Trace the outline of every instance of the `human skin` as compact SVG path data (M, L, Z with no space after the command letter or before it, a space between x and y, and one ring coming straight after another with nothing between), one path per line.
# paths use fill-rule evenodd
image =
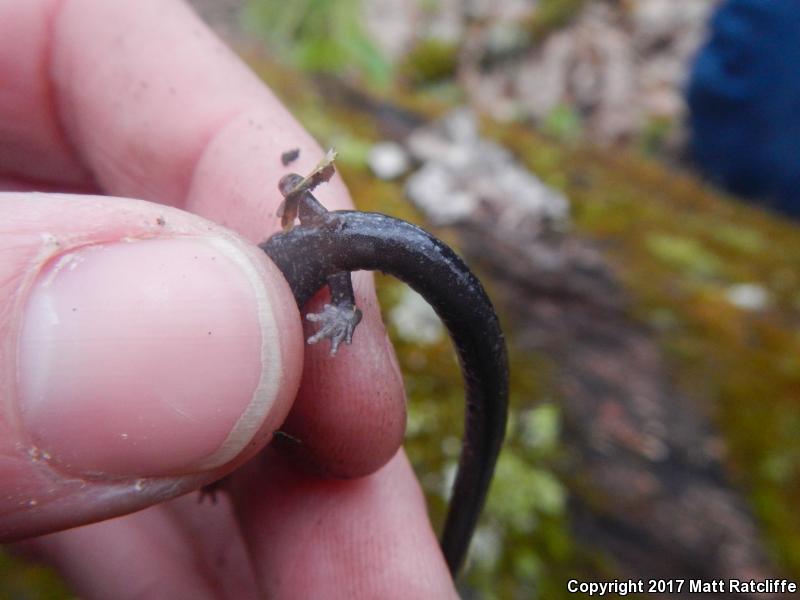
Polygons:
M279 229L277 182L285 172L279 155L291 147L302 151L292 170L307 171L323 156L319 148L255 76L178 0L0 0L0 187L11 191L0 195L0 428L0 539L55 565L83 598L209 598L312 597L444 598L456 595L427 517L420 489L401 449L404 415L402 383L368 277L355 277L356 297L365 317L355 340L332 361L323 347L304 347L300 316L281 274L254 245ZM266 445L288 413L315 475ZM229 495L201 504L195 494L170 500L230 472ZM318 192L328 209L348 208L351 203L342 182L335 179ZM40 192L95 194L80 197Z

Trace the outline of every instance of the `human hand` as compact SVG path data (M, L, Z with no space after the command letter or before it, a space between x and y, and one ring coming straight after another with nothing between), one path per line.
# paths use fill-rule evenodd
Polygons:
M265 88L183 5L174 0L42 0L26 2L0 0L0 187L13 191L0 195L0 298L2 411L0 415L0 538L55 564L83 598L427 597L442 598L456 595L426 516L424 500L400 446L404 424L402 383L381 323L369 277L355 277L356 295L365 315L354 344L330 360L325 348L304 348L300 317L281 274L254 245L280 229L276 213L282 151L299 146L302 158L291 169L304 173L322 156L318 147ZM289 413L286 426L302 441L301 452L320 472L357 478L336 481L308 474L271 447L257 455ZM231 472L230 497L200 504L195 496L176 497ZM331 210L351 204L340 180L319 189L319 197ZM57 533L53 532L147 508L131 515ZM101 197L33 193L29 190L81 192Z

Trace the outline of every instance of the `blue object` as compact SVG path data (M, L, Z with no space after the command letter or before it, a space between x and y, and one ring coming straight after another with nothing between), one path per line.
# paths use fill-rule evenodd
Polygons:
M710 179L737 194L764 199L769 205L796 216L800 214L800 0L726 0L718 9L710 24L710 37L696 59L688 89L692 152L698 166Z

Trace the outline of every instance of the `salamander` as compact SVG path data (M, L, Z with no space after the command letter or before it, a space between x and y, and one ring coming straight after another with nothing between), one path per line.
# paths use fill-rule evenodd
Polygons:
M465 428L459 464L440 545L451 574L456 576L464 560L487 494L505 432L508 398L508 362L505 341L494 309L480 282L452 249L426 231L408 222L378 213L345 210L329 211L313 196L312 190L334 174L333 155L329 155L307 178L291 172L281 179L278 187L284 198L281 211L283 230L259 245L283 273L301 310L317 291L327 285L331 298L320 313L308 314L306 319L320 324L318 331L307 340L310 344L329 339L331 355L335 355L341 343L350 344L362 315L355 302L350 273L359 270L379 270L398 278L420 294L434 309L448 330L457 354L464 382L466 403Z

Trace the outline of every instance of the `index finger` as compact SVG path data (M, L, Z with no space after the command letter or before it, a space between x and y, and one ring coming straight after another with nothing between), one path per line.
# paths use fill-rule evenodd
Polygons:
M123 2L39 0L27 3L0 1L0 81L4 82L0 103L0 166L2 173L63 184L96 184L106 193L152 200L196 211L200 208L255 241L261 241L279 199L275 184L283 171L279 158L288 145L302 149L296 168L305 169L319 158L319 148L253 73L180 2L163 1ZM208 160L220 161L213 198L209 201L204 184L196 182L196 171L205 171ZM240 156L220 156L218 147L231 137L242 151ZM329 199L332 206L348 204L346 193L339 183ZM242 206L242 199L253 189L259 206ZM262 218L253 220L255 208Z
M302 171L316 164L323 152L262 83L182 2L166 0L89 0L18 2L0 0L0 22L10 36L0 35L0 56L26 56L20 64L6 59L1 67L16 76L5 78L12 84L0 105L0 121L8 129L9 118L28 120L30 127L17 127L16 139L28 155L42 160L21 163L12 159L13 148L0 152L0 170L34 179L69 174L71 183L96 183L104 193L143 198L183 208L230 227L255 243L263 240L280 227L275 212L280 200L277 183L286 170L279 158L287 148L299 148L301 157L293 168ZM324 471L329 464L340 474L355 475L373 471L392 457L401 441L404 425L404 395L369 280L356 279L356 295L365 316L353 343L334 360L307 353L304 381L296 407L304 448ZM318 193L330 209L351 205L342 183L336 179Z
M15 138L26 155L40 159L21 162L12 158L13 148L0 149L0 171L34 179L55 176L85 185L94 182L104 193L148 199L183 208L230 227L254 242L261 242L280 227L275 212L281 199L276 184L285 171L279 156L289 148L300 148L300 158L291 168L302 172L312 167L323 155L318 146L262 83L182 2L163 0L90 0L18 2L0 0L0 25L9 36L0 35L0 56L35 56L18 63L6 59L0 67L10 73L11 90L0 101L0 128L12 129L8 119L27 120L31 127L18 127ZM351 476L370 472L389 460L402 440L404 399L400 377L379 314L370 279L355 278L356 295L365 317L352 344L333 361L319 356L307 363L297 410L316 417L293 420L308 426L295 434L309 441L305 448L320 468ZM319 189L319 198L330 210L352 205L341 181L337 178Z

